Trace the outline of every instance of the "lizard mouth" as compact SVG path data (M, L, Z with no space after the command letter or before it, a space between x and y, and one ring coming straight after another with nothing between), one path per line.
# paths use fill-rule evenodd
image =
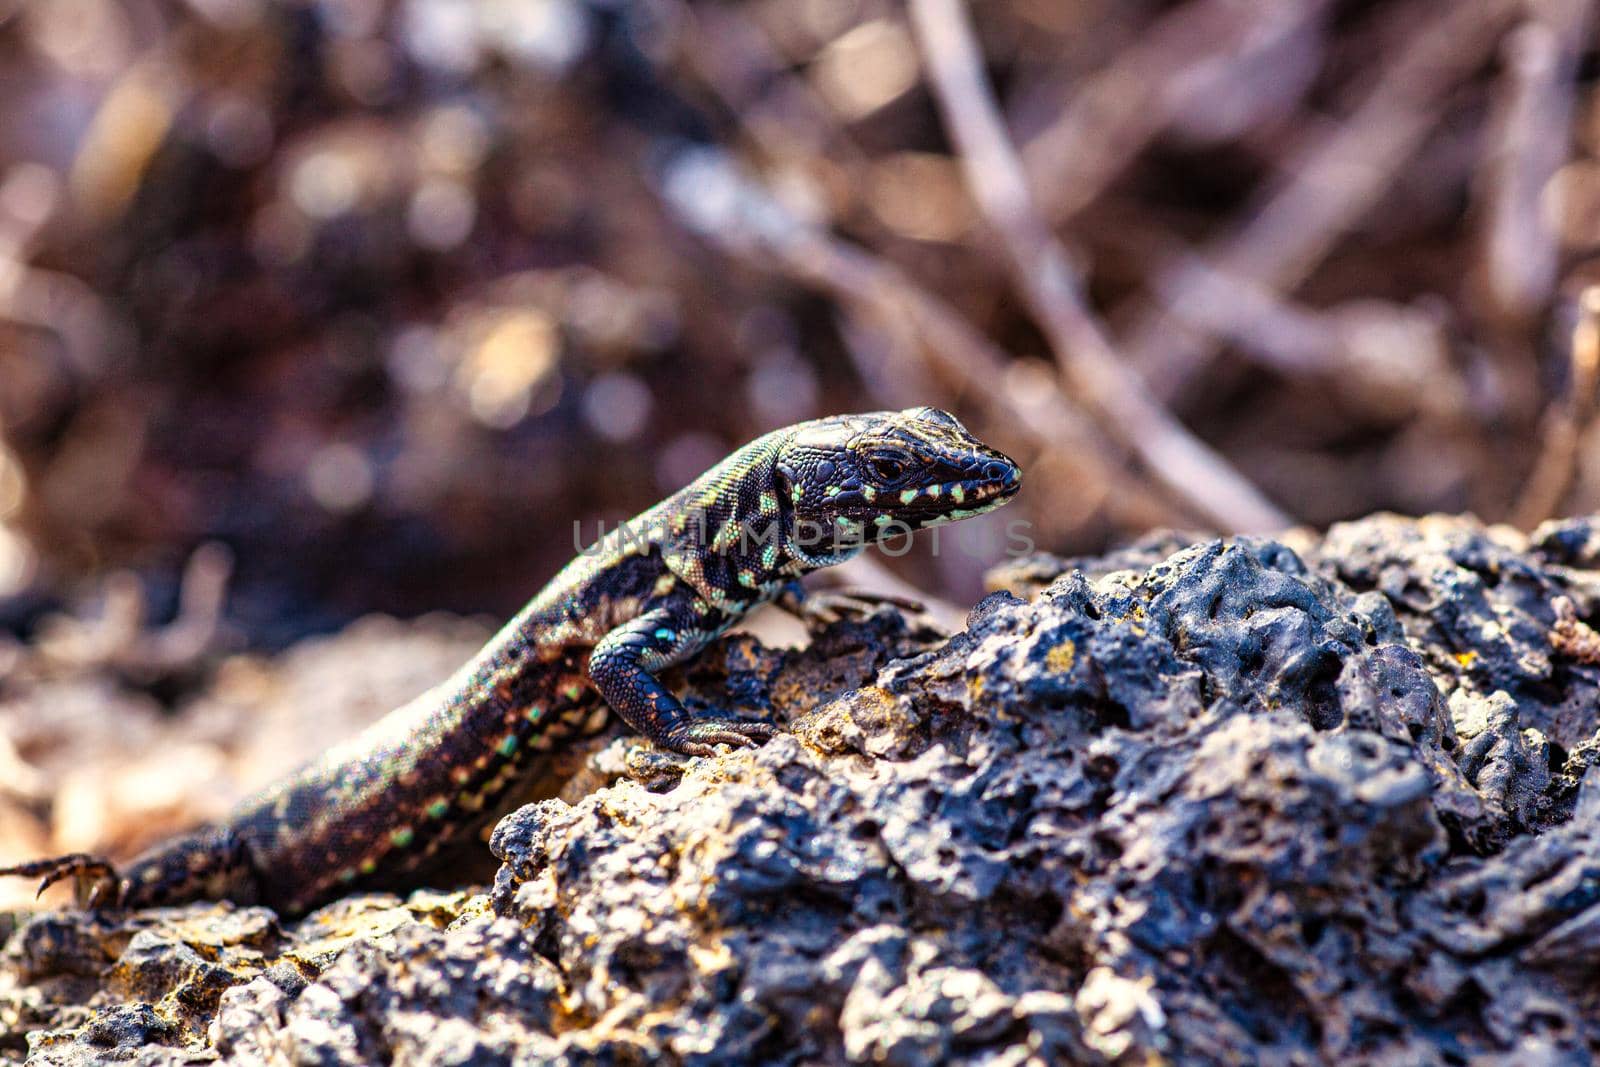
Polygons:
M900 506L950 518L962 518L992 509L1010 498L1020 487L1020 471L1014 463L1004 459L989 459L983 463L981 470L973 477L901 490L896 497Z

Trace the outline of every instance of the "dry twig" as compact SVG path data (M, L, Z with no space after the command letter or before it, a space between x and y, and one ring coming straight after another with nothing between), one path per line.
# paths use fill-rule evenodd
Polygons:
M880 323L903 324L922 344L904 349L926 359L926 365L900 371L923 383L932 372L950 393L968 395L983 407L993 423L1022 436L1040 450L1067 455L1079 468L1100 466L1112 450L1082 413L1058 388L1034 390L1025 400L1005 388L1012 359L941 299L916 283L896 265L826 231L791 212L765 188L736 174L731 163L717 154L690 153L694 158L673 165L680 179L668 175L662 195L689 226L729 254L780 271L794 281L827 294L846 306L869 310ZM704 188L727 183L735 189L707 198ZM1174 514L1168 524L1182 524L1185 516ZM682 197L673 192L680 181L687 191Z
M1004 244L1015 282L1049 339L1068 387L1098 416L1105 430L1138 455L1164 487L1217 527L1228 532L1261 532L1285 528L1291 521L1223 459L1174 420L1152 397L1142 381L1121 364L1084 302L1077 279L1064 251L1039 217L1031 200L1021 163L1003 128L1001 114L982 72L982 59L960 0L913 0L909 8L922 45L931 83L979 207Z
M62 614L48 619L38 640L39 651L52 663L74 667L109 666L146 679L190 669L204 657L218 650L226 639L224 612L228 583L233 571L232 553L218 542L199 545L188 561L181 580L177 616L168 624L151 628L147 623L147 593L138 575L126 571L111 575L105 583L104 604L100 618L86 620Z
M1491 305L1501 316L1516 322L1540 312L1550 297L1558 270L1557 238L1541 202L1549 181L1570 154L1570 118L1577 86L1574 72L1592 15L1592 0L1553 0L1533 6L1532 17L1506 39L1505 93L1495 120L1495 142L1484 155L1490 169L1486 183L1484 286Z
M1578 317L1570 346L1570 374L1568 395L1547 413L1542 430L1539 456L1512 511L1512 522L1525 530L1557 513L1575 480L1582 437L1595 418L1597 386L1600 382L1600 286L1590 286L1579 298Z
M1123 169L1204 92L1206 84L1279 45L1320 16L1328 4L1323 0L1263 7L1237 0L1205 0L1182 5L1161 18L1103 69L1082 81L1051 124L1021 145L1019 153L1042 216L1059 225L1093 202Z
M1509 0L1466 0L1442 10L1430 3L1415 11L1421 23L1376 80L1355 112L1282 162L1280 180L1271 184L1243 214L1248 223L1200 252L1209 276L1232 278L1255 289L1281 293L1296 288L1348 228L1369 208L1439 119L1450 91L1483 63L1518 7ZM1146 314L1129 333L1123 351L1157 384L1161 396L1174 397L1203 370L1215 353L1216 315L1226 314L1198 295L1209 290L1211 277L1196 277L1181 263L1153 270L1153 289L1164 295L1160 306Z
M1119 485L1122 501L1105 500L1109 511L1131 511L1135 528L1157 521L1180 525L1192 520L1184 513L1160 514L1170 506L1110 468L1117 450L1059 388L1034 389L1024 404L1005 386L1013 360L946 303L895 265L863 247L830 234L819 222L799 217L768 189L745 185L746 218L737 224L700 226L701 233L728 252L748 260L755 250L795 281L829 294L851 313L840 332L868 388L879 401L891 405L905 401L887 382L893 376L926 401L930 369L952 394L973 396L992 416L994 422L1026 437L1037 450L1067 456L1086 484ZM846 131L834 124L808 87L783 68L755 26L731 12L685 9L680 47L688 65L722 100L763 155L776 160L792 155L786 144L829 145L842 152L841 165L858 170L861 160ZM754 107L751 85L762 85L764 97L783 101L781 108ZM721 43L737 40L741 64L719 53Z

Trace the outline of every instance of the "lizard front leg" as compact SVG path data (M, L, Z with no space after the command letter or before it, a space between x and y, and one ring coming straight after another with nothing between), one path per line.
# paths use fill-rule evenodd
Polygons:
M590 678L603 699L635 730L664 748L686 755L711 755L715 745L754 746L774 735L774 728L767 723L694 719L677 699L654 675L661 670L687 660L703 648L718 632L714 626L708 629L706 616L689 605L670 605L651 610L609 632L592 650L588 668Z

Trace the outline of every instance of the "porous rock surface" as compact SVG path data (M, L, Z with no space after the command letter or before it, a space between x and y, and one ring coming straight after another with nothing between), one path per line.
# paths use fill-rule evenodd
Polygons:
M777 651L740 637L709 653L687 678L691 701L777 716L791 731L759 749L694 760L518 811L498 825L491 847L503 863L492 889L344 900L294 924L261 909L206 905L121 916L45 915L19 926L0 963L0 1050L44 1063L837 1063L1587 1063L1600 1043L1600 770L1600 636L1584 622L1600 609L1600 518L1549 524L1530 537L1464 520L1375 518L1281 541L1156 538L1101 560L1027 559L999 571L961 634L935 639L891 610L829 626L806 651ZM620 767L621 741L595 759Z

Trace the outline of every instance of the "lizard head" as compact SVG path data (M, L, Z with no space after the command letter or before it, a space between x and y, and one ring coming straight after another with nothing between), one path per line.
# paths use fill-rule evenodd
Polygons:
M869 542L993 510L1014 495L1020 484L1020 470L1011 459L977 440L952 414L933 408L830 417L800 424L782 447L776 464L777 490L795 518L796 537L804 543L808 531L826 547L837 542Z

